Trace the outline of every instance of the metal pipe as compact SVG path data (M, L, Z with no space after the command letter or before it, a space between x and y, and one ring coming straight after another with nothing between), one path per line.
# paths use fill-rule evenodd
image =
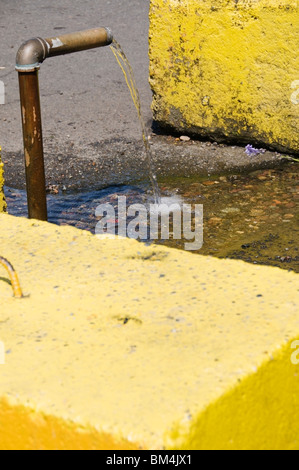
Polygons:
M97 28L88 30L45 39L39 38L30 39L22 44L17 53L16 62L16 70L19 72L29 72L40 68L40 66L46 58L62 55L109 45L113 42L113 36L111 30L108 28Z
M28 209L28 217L43 220L47 220L46 187L45 181L44 158L43 147L41 114L38 75L38 70L31 72L19 72L19 81L21 108L25 160L26 182Z
M58 38L49 38L45 40L49 47L48 56L51 57L95 48L110 45L113 39L113 37L110 28L98 28L96 29L92 29L85 31L63 35Z
M46 58L95 48L110 45L113 40L112 34L109 28L98 28L80 32L68 34L57 37L45 39L39 38L30 39L22 44L18 51L16 59L16 69L19 75L19 82L22 120L24 147L28 212L29 218L33 218L41 220L47 220L47 211L45 177L41 113L38 74L40 66Z

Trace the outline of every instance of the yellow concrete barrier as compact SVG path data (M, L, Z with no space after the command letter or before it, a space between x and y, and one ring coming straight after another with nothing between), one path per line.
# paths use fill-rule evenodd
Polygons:
M299 154L299 62L298 45L299 29L298 0L243 0L235 1L213 0L151 0L150 21L150 82L154 93L153 106L154 116L157 121L181 133L188 133L220 140L231 140L241 143L250 143Z
M0 449L202 449L252 449L299 449L299 360L298 275L275 268L250 265L240 261L214 259L158 246L147 246L131 240L99 240L87 232L1 214L0 219L0 252L15 266L26 298L15 299L4 272L0 274L0 340L5 356L0 367Z
M1 146L0 149L0 213L5 211L6 209L6 204L3 190L4 182L4 177L3 164L1 160Z

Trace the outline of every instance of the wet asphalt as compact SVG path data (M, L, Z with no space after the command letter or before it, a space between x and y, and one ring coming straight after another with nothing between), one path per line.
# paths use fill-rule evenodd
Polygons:
M149 0L87 0L83 1L31 0L1 0L0 35L1 44L0 67L0 79L5 84L5 104L0 106L0 142L5 170L6 185L20 189L25 187L24 163L17 74L14 69L17 50L23 41L32 37L48 37L100 26L107 26L111 28L117 41L121 44L134 70L141 100L144 117L151 140L154 159L154 167L160 180L170 175L174 177L185 177L197 175L221 174L273 167L281 164L281 158L277 153L268 151L261 155L249 156L245 153L244 146L233 146L195 140L183 142L154 125L151 109L151 92L148 80L148 20ZM42 65L40 73L40 89L42 109L47 188L91 190L99 189L113 185L134 183L148 178L148 169L137 115L121 71L109 47L49 59Z

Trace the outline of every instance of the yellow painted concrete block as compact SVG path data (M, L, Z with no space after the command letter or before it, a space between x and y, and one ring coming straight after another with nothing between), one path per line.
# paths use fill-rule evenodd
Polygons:
M6 204L3 190L4 182L3 168L3 164L1 160L1 146L0 149L0 213L5 211L6 209Z
M26 298L15 299L4 272L0 274L0 340L4 360L0 361L0 449L202 449L252 449L299 449L299 364L298 275L275 268L250 265L240 261L214 259L158 246L147 246L132 240L100 240L88 233L69 227L59 227L46 223L0 215L0 237L1 255L6 257L17 270Z
M241 0L237 1L211 0L151 0L150 19L150 81L154 95L153 102L154 117L160 123L177 131L220 140L230 140L242 143L250 143L299 154L299 62L298 45L299 29L298 0Z

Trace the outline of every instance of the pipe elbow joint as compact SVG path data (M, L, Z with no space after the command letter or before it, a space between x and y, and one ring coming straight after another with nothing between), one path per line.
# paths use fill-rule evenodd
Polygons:
M39 69L42 62L47 58L48 54L48 46L46 42L41 38L35 38L27 41L22 44L19 49L17 53L16 60L16 70L19 72L31 72Z
M68 34L58 37L43 39L39 37L28 40L21 45L17 53L16 60L16 70L19 72L34 72L35 70L39 70L41 64L46 58L91 49L102 46L106 46L111 44L113 40L113 34L109 28L93 28L95 29Z

